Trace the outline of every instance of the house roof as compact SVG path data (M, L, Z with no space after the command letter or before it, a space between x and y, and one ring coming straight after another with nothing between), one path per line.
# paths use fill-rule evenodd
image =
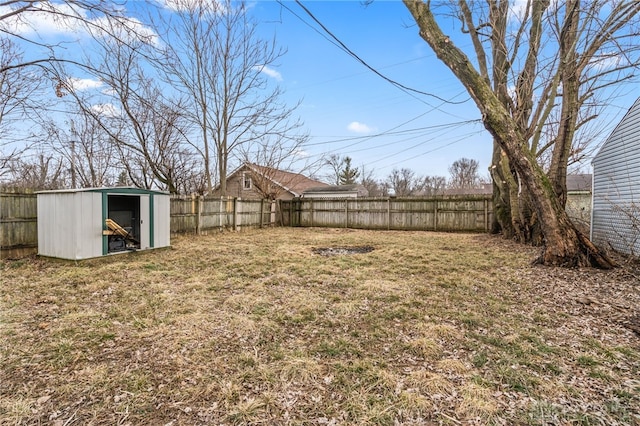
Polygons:
M591 191L592 187L592 174L568 174L567 177L567 192L576 191Z
M304 191L303 196L316 196L319 194L333 194L337 197L341 197L347 194L355 194L359 197L365 197L369 196L369 190L361 184L349 184L347 185L328 185L317 187L313 187L308 189Z
M305 193L314 192L340 192L361 191L363 188L366 189L363 185L357 184L350 184L348 185L328 185L313 187L309 188L304 191Z
M303 192L308 189L314 187L330 186L322 182L311 179L299 173L295 173L264 166L260 166L252 163L244 163L235 173L245 167L262 176L266 177L277 185L283 188L297 197L300 197Z

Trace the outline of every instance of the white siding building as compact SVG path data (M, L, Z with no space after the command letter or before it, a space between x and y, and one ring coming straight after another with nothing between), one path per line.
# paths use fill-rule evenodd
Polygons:
M168 193L156 191L122 187L120 188L95 188L38 192L37 197L38 237L38 255L77 260L133 250L142 250L170 246L170 198ZM122 230L120 235L109 228L109 223L116 223Z
M605 247L610 247L620 252L637 256L640 255L640 97L633 105L605 142L593 160L593 200L591 230L591 237L594 242Z

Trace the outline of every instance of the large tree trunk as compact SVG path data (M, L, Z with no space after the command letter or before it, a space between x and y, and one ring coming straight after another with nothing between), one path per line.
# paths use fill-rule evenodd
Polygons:
M582 266L591 265L607 268L613 267L614 263L604 255L584 236L579 233L570 220L553 187L552 183L538 164L534 156L527 148L527 140L515 121L493 91L488 81L476 71L464 53L457 48L447 36L443 34L427 4L419 0L404 0L405 4L412 14L420 29L420 35L432 48L440 60L447 65L466 88L480 110L485 127L493 136L495 141L504 152L532 206L534 213L540 223L544 246L542 254L538 260L541 264L563 266Z
M522 190L522 186L518 175L511 166L504 152L498 143L494 142L491 172L493 183L493 201L495 222L492 227L492 233L501 233L505 238L532 245L539 246L543 244L543 239L540 224L526 192Z

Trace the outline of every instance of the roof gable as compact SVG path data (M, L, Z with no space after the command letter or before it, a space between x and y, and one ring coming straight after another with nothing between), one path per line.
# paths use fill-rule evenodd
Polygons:
M258 175L267 179L279 187L290 193L295 197L300 197L305 190L312 187L328 186L327 184L307 177L299 173L285 171L269 167L256 165L251 163L244 163L227 177L227 179L244 171L250 171Z

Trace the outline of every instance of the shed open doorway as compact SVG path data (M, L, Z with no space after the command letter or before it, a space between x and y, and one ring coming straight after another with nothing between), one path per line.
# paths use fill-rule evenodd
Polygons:
M109 194L107 200L107 217L116 223L126 231L129 237L124 237L120 235L110 235L108 243L108 253L128 250L141 249L141 197L137 195L113 195Z

